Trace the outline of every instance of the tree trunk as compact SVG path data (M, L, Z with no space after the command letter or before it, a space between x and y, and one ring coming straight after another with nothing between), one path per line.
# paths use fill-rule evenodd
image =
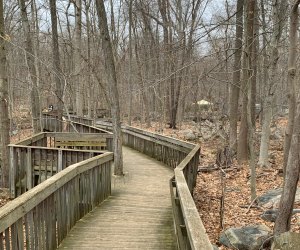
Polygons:
M270 140L269 139L271 130L270 127L272 118L273 110L273 97L275 93L275 86L277 85L278 79L276 79L277 70L277 66L279 58L278 48L282 33L283 28L285 24L284 20L287 8L286 0L281 0L279 3L277 0L273 0L273 25L272 36L270 45L271 53L270 64L270 68L266 68L263 70L270 70L269 77L266 83L266 91L264 100L263 105L263 115L262 132L260 148L259 160L258 164L263 167L268 167L269 165L268 157L269 145ZM263 25L266 26L265 22Z
M50 0L51 26L52 24L52 37L53 66L55 74L56 91L55 92L56 96L57 116L58 120L62 121L63 109L63 77L61 71L60 61L59 50L58 38L57 21L57 17L56 0ZM63 129L59 126L58 131L60 131Z
M0 42L0 121L1 149L1 188L9 188L9 156L8 145L10 140L9 135L9 121L8 104L9 100L8 95L8 91L7 68L6 55L5 42L6 44L5 37L6 37L5 30L4 19L3 0L0 0L0 33L1 37Z
M296 103L296 96L295 92L296 90L295 85L296 77L296 67L297 49L298 31L297 33L298 25L298 9L299 1L296 0L291 12L289 40L290 44L289 47L288 70L288 87L289 91L288 95L289 101L289 108L288 125L285 133L284 150L284 163L283 161L284 176L286 176L285 171L287 167L288 157L290 149L292 133L293 133L294 122Z
M128 10L129 18L129 59L128 81L129 87L129 98L128 117L128 125L131 126L132 120L133 102L132 97L133 99L133 93L132 70L132 20L133 22L132 13L132 8L133 0L129 0L128 6L129 12Z
M26 55L25 54L28 71L28 78L30 79L31 85L31 103L32 117L33 133L37 133L41 131L40 124L40 102L38 93L37 78L37 70L35 65L36 63L36 59L34 56L34 51L33 44L31 36L31 30L27 14L25 0L19 0L19 5L21 12L21 16L23 32L25 37L26 37L25 47Z
M255 55L253 52L255 44L254 43L254 27L256 4L256 0L249 0L247 10L247 31L246 44L245 51L247 60L246 75L246 91L245 95L249 94L248 95L247 108L247 124L248 132L247 137L248 139L247 146L249 149L250 164L251 180L250 178L251 186L251 202L256 198L256 168L255 170L256 165L254 147L254 130L255 126L253 124L252 107L253 89L254 89L252 85L255 83L254 78L256 77L255 73L253 69L253 59Z
M92 118L92 105L94 102L94 96L92 88L93 85L91 81L92 81L91 75L92 73L91 66L90 68L91 62L91 29L90 16L89 9L90 11L91 0L84 0L85 6L86 29L87 37L87 54L88 68L87 72L88 76L87 75L88 81L88 85L87 96L88 94L87 107L88 111L87 112L87 116L88 118Z
M115 175L123 175L123 167L122 144L122 139L120 119L119 95L118 93L116 72L111 40L109 34L109 33L105 8L103 0L96 0L96 4L99 21L100 32L101 32L102 47L105 63L105 67L107 78L110 97L111 110L113 127L114 140L114 161L115 169L114 171Z
M74 53L74 66L75 64L74 73L74 84L76 92L76 112L78 116L83 116L83 110L84 106L83 97L83 84L81 75L81 38L82 16L82 1L80 0L75 0L74 2L75 16L75 32Z
M138 41L136 30L136 27L133 27L134 34L135 40L135 54L137 66L137 74L139 78L138 81L138 83L141 89L143 103L145 112L143 112L145 119L146 127L151 127L150 114L150 107L148 98L146 93L146 89L143 72L142 70L141 61L139 56L137 43Z
M299 157L300 143L300 96L298 93L297 102L297 108L296 117L292 120L290 125L290 120L288 129L293 128L292 136L288 133L285 135L291 137L290 140L289 152L285 151L288 157L285 173L285 178L283 190L280 201L278 215L275 223L274 232L277 235L285 232L290 230L291 219L297 187L299 177L300 167L299 169L300 161ZM298 36L298 9L300 0L296 0L293 5L291 13L290 22L290 37L289 66L288 78L289 80L289 87L295 86L296 62L297 53L296 47ZM291 129L287 132L291 133ZM295 106L295 103L292 105Z
M238 104L240 88L241 61L243 41L242 42L243 36L243 10L244 0L237 0L236 25L235 48L236 52L234 56L234 61L232 83L230 86L230 120L230 148L234 152L236 152L237 146L237 132L238 110Z

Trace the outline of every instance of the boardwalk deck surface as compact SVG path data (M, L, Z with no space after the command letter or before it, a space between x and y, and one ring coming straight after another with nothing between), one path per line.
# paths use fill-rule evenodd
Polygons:
M93 211L81 219L69 233L58 249L161 249L176 249L175 244L169 186L169 180L173 174L173 171L159 162L128 148L124 148L124 170L127 175L123 178L112 178L112 196Z

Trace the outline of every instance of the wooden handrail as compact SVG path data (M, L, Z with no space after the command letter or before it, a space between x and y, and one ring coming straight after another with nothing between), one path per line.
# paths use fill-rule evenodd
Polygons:
M40 183L44 180L66 168L70 165L97 155L103 154L108 151L83 150L79 150L59 148L17 145L11 144L9 145L10 155L10 164L11 168L10 173L10 190L11 198L14 198L24 193Z
M0 213L0 249L24 249L24 241L28 249L55 249L60 243L72 226L82 217L109 196L111 192L111 164L113 157L113 153L107 152L102 155L94 157L76 164L70 166L12 201L1 208Z

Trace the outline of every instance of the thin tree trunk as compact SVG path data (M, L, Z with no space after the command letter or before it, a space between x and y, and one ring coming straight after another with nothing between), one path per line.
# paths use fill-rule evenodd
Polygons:
M74 65L75 63L74 72L74 82L76 93L76 112L78 116L83 116L83 110L84 106L83 97L83 86L81 74L81 38L82 16L82 1L80 0L75 0L74 2L75 16L75 32L74 53Z
M61 70L60 62L59 47L58 40L57 19L56 0L50 0L50 12L51 16L52 32L52 43L53 49L52 47L53 57L53 66L55 74L56 91L55 92L56 96L57 116L58 120L62 121L63 109L63 78ZM60 126L58 129L60 132L62 129Z
M236 52L234 56L234 62L232 82L230 86L230 115L229 113L230 119L230 143L230 149L235 152L237 148L237 132L238 110L238 104L240 88L241 61L243 41L242 42L243 34L243 12L244 0L237 0L236 24L236 28L235 47Z
M9 100L8 95L8 91L7 68L6 54L5 43L5 30L4 19L3 0L0 0L0 36L1 34L0 43L0 121L1 149L1 188L9 188L9 156L8 145L10 140L9 135L9 125L8 100Z
M288 134L287 132L286 137L289 136L289 145L285 145L285 153L288 158L286 167L285 172L285 178L283 190L280 201L278 215L275 223L274 230L274 234L280 234L290 230L292 211L293 209L300 169L299 167L300 163L299 154L300 146L300 96L298 93L297 102L297 110L296 117L289 121ZM293 5L291 13L290 22L290 42L288 78L289 86L290 88L295 86L296 64L297 51L296 47L298 36L298 9L300 2L300 0L296 0ZM290 105L295 106L296 104L292 104L290 99ZM289 119L291 118L291 114L289 114ZM288 146L289 151L286 151Z
M249 8L252 7L252 0L248 1L246 7L247 7L245 12L247 17L244 20L244 24L246 28L244 33L245 41L245 47L243 55L243 76L241 89L242 91L242 107L241 120L239 132L237 152L237 157L239 164L248 160L248 145L249 147L248 138L248 133L249 135L248 128L248 105L250 105L249 93L251 86L252 68L250 68L252 63L251 59L252 53L252 45L251 41L253 40L253 32L252 21L249 17L253 14L249 12Z
M40 124L40 107L38 91L37 80L37 71L35 65L35 61L33 44L31 36L31 30L27 14L25 0L19 0L19 5L21 12L22 26L24 35L26 38L26 44L25 49L26 53L25 55L29 73L28 75L31 83L31 100L32 120L33 130L35 134L36 133L41 131Z
M254 49L254 24L255 18L256 0L249 0L248 4L247 13L248 13L247 18L247 27L246 48L245 48L247 56L247 63L246 78L247 84L246 89L248 94L247 109L247 119L248 135L247 135L250 161L250 167L251 177L250 181L251 193L251 202L256 198L256 168L255 170L256 165L254 147L254 130L255 126L253 125L252 108L253 89L252 85L256 82L252 79L257 76L254 73L253 67Z
M269 146L270 138L269 140L271 130L270 127L272 118L275 89L278 79L276 79L277 68L279 57L278 49L281 36L285 23L284 21L286 13L287 8L287 4L285 0L281 0L279 3L277 0L273 0L273 28L271 41L270 45L271 49L270 68L270 73L266 83L266 90L263 111L263 115L262 132L260 148L259 160L258 164L263 167L268 167L269 165L268 156ZM264 70L269 70L269 68L265 68Z
M130 90L129 95L129 102L128 119L128 123L130 127L131 125L132 119L133 99L132 101L133 97L132 92L133 92L132 73L132 8L133 0L129 0L129 70L128 74L129 74L128 78L129 90Z
M105 62L105 66L107 77L109 91L110 95L110 99L113 128L114 140L114 162L115 168L114 173L117 175L123 175L123 167L122 144L122 138L120 118L119 96L118 92L116 72L111 40L109 33L105 8L103 0L96 0L96 4L99 22L100 32L101 32L102 48Z
M138 73L137 73L139 77L138 82L141 89L143 103L145 112L143 112L143 113L145 117L145 121L146 125L148 128L151 127L150 116L150 109L149 102L148 98L146 94L145 83L142 69L141 62L138 52L138 48L137 43L138 40L137 35L135 29L137 28L133 27L134 34L135 38L135 55L138 69Z
M90 16L89 12L91 3L91 0L84 0L85 4L86 25L87 39L87 53L88 69L88 73L87 71L88 77L87 75L88 81L88 89L87 91L88 95L87 106L88 111L87 112L87 116L88 118L92 118L92 105L94 102L94 97L92 87L92 76L91 78L92 71L90 67L91 61L91 37Z
M289 91L288 95L289 101L289 108L288 125L285 133L284 150L284 163L283 161L284 176L286 176L285 172L286 170L289 154L294 124L295 111L296 105L296 96L295 92L296 90L295 85L296 77L296 67L297 49L298 31L297 33L298 25L298 5L300 4L296 0L291 13L289 40L290 44L289 48L288 71L288 87Z

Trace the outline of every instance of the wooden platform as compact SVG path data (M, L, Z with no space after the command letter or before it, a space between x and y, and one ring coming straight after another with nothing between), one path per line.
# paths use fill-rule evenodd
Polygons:
M113 192L111 197L90 213L79 221L60 245L59 249L159 249L176 249L173 225L170 196L169 181L173 174L173 171L159 162L128 148L124 148L124 170L126 173L125 177L113 177L112 184Z

